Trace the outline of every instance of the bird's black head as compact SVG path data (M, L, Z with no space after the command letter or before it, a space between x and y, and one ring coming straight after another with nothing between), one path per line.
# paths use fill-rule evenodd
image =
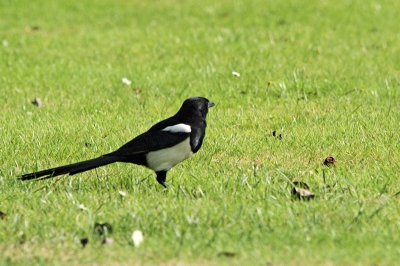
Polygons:
M207 115L208 111L208 109L214 106L215 104L207 99L203 97L192 97L187 99L183 102L182 106L178 112L178 114L180 114L186 116L192 115L196 113L198 115L205 119Z

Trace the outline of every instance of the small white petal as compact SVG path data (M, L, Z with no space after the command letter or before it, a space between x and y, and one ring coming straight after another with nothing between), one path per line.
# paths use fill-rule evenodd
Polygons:
M190 133L191 131L191 127L189 125L183 124L176 124L178 125L169 126L163 129L162 131L168 131L172 133L177 133L179 132L184 133Z
M122 82L127 85L131 85L132 82L126 78L122 78Z
M144 241L143 233L140 230L136 230L133 232L132 239L136 248L137 247Z
M3 46L6 46L4 47L8 46L8 41L7 40L3 40L3 43L2 41Z
M125 197L126 196L126 192L120 190L118 191L121 196Z
M238 77L240 77L240 73L234 71L233 73L232 71L232 75L234 75Z
M87 210L87 208L83 205L85 204L79 204L79 206L78 207L83 210Z

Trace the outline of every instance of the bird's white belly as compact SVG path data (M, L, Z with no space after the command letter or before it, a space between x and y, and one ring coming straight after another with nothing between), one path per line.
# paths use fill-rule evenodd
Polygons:
M150 152L146 156L148 167L156 172L159 171L168 171L177 164L188 158L193 155L190 144L190 140L189 136L186 140L172 147L163 149L158 151Z

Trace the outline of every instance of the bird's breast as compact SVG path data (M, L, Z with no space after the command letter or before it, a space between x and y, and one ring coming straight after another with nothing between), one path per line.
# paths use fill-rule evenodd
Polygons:
M191 149L190 140L189 136L187 139L174 146L160 150L156 151L150 152L146 155L147 166L156 172L159 171L168 171L177 164L188 158L194 154Z

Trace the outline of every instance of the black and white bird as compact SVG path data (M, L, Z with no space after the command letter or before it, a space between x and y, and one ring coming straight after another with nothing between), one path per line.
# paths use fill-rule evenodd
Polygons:
M215 104L204 97L192 97L185 100L177 113L173 116L154 125L146 132L133 139L115 151L90 160L31 173L25 174L20 177L21 180L42 179L46 179L65 174L73 175L116 162L120 162L131 163L145 166L154 171L157 176L157 180L162 186L167 187L166 180L166 175L169 170L182 161L190 157L201 148L205 134L206 126L206 118L209 108Z

